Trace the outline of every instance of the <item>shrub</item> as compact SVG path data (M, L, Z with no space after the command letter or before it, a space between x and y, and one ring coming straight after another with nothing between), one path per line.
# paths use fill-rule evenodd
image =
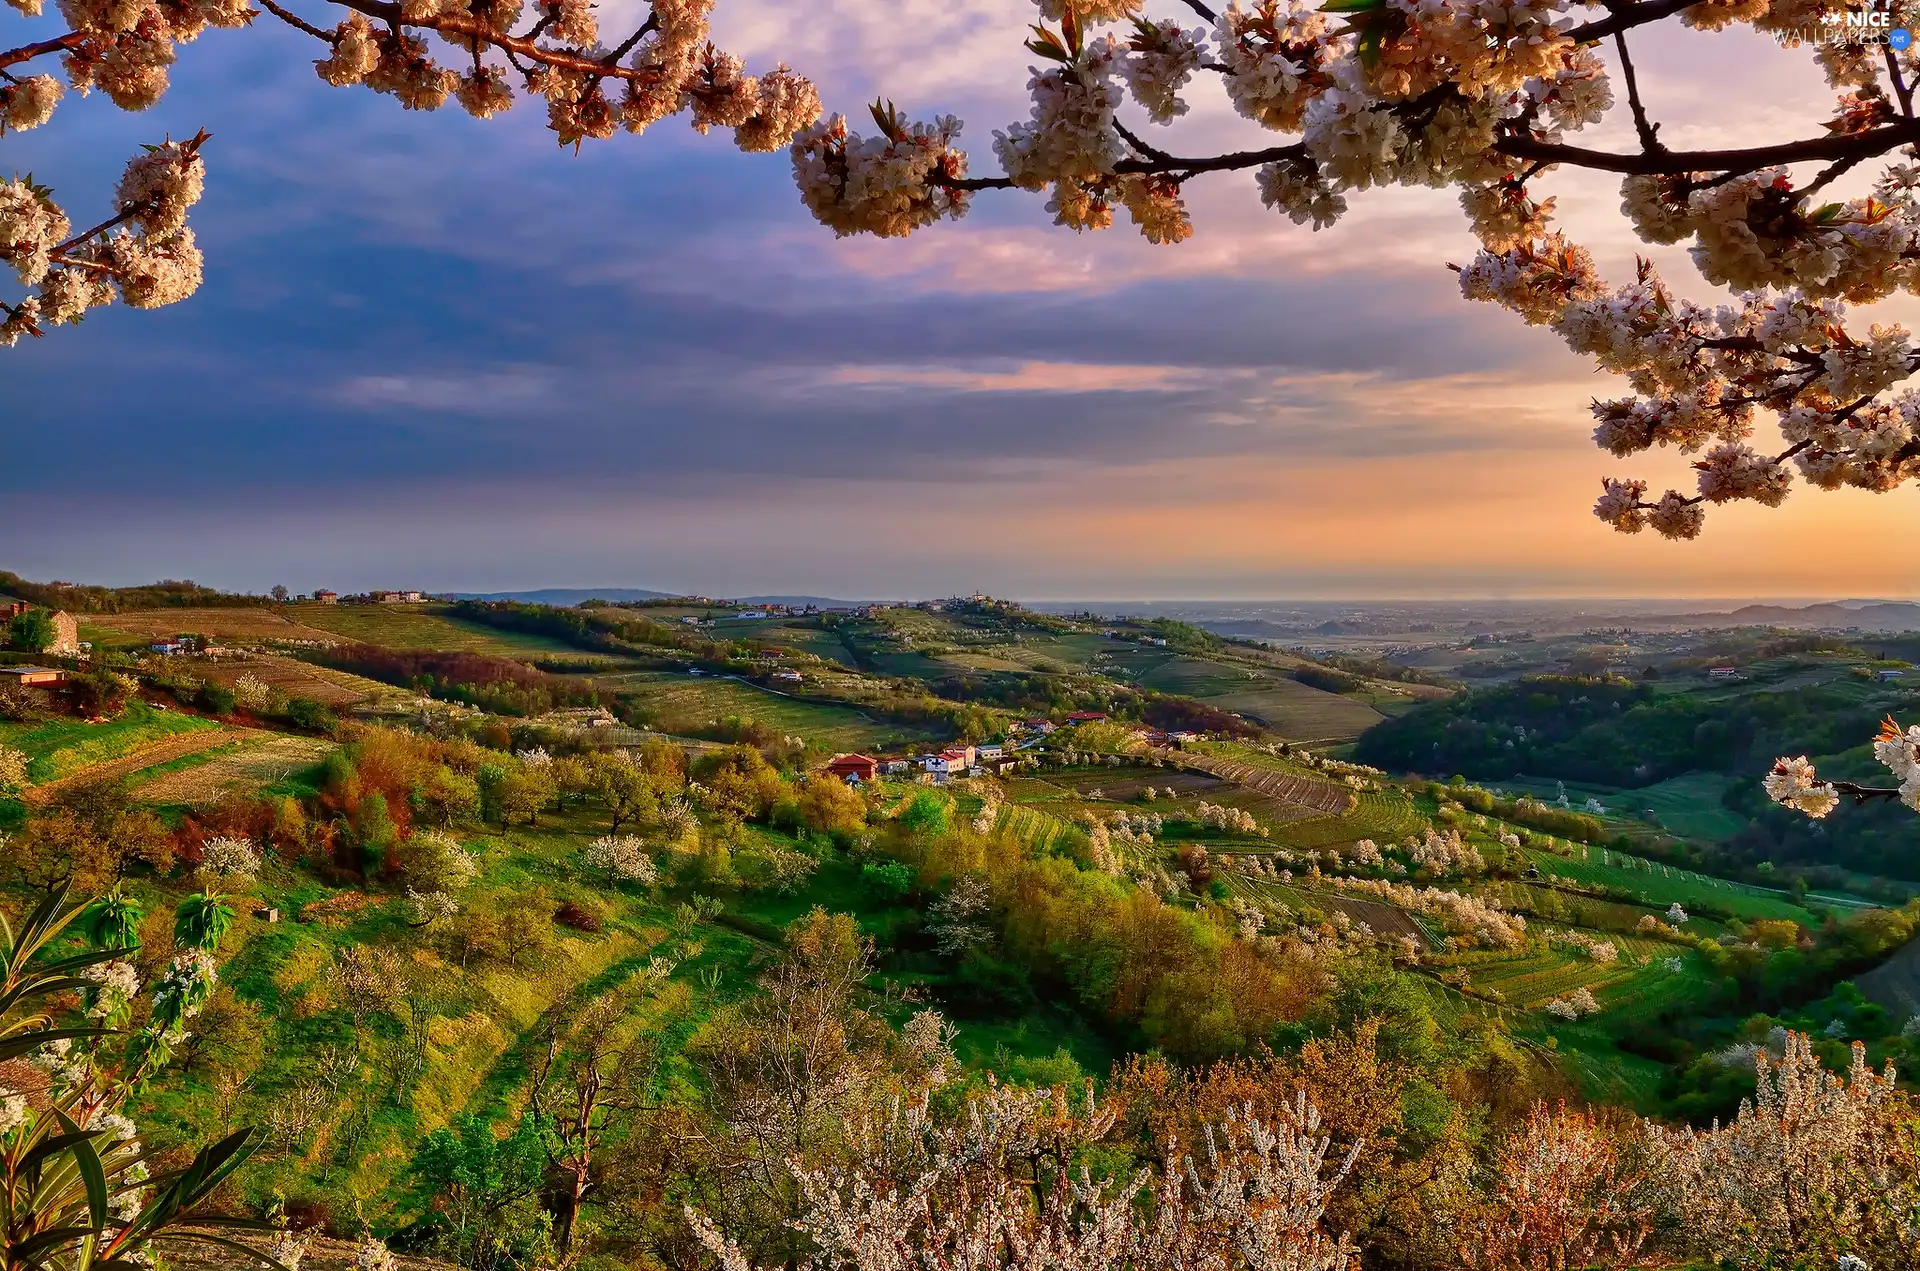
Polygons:
M576 930L592 933L599 932L602 928L602 922L598 915L587 909L576 901L569 900L562 903L555 912L553 918L555 923Z
M904 863L890 861L885 863L869 862L862 866L861 883L879 898L890 901L902 899L912 890L914 881L913 870Z

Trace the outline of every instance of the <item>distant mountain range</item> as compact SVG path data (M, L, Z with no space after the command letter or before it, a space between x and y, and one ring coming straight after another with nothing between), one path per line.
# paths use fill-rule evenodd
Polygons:
M1670 615L1652 615L1634 620L1634 625L1735 626L1770 626L1811 629L1854 628L1870 631L1899 631L1920 630L1920 602L1842 601L1795 607L1764 604L1747 605L1725 613L1708 612Z

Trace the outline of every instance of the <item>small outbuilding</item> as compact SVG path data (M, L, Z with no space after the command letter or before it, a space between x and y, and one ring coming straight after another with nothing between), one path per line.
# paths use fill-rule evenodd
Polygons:
M67 677L66 670L36 666L0 666L0 684L39 687L48 687L63 683Z

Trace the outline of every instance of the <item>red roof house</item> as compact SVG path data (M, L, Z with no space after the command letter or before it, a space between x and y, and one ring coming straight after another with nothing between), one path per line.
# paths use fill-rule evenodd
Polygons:
M854 753L837 756L827 764L827 772L843 780L866 782L874 780L878 773L878 760L864 754Z

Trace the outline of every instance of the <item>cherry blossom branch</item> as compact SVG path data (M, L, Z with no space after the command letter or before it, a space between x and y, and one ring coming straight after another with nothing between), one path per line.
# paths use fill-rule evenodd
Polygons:
M1850 797L1856 807L1875 800L1898 801L1902 795L1898 788L1866 786L1858 783L1843 781L1828 781L1835 792Z
M460 37L458 43L476 41L555 69L578 72L589 76L645 83L655 78L656 72L647 68L625 68L579 54L536 44L530 36L517 36L503 32L484 19L465 14L444 14L423 18L406 18L400 4L379 0L332 0L344 7L384 22L397 30L406 27L432 30L449 37Z
M1508 136L1497 141L1496 149L1508 155L1630 175L1666 175L1702 171L1752 171L1761 168L1821 160L1866 159L1920 140L1920 121L1907 120L1847 136L1834 135L1769 146L1725 150L1620 154L1543 141L1531 136Z
M69 51L78 47L86 38L81 32L69 32L61 36L20 47L0 53L0 68L11 66L48 54Z

